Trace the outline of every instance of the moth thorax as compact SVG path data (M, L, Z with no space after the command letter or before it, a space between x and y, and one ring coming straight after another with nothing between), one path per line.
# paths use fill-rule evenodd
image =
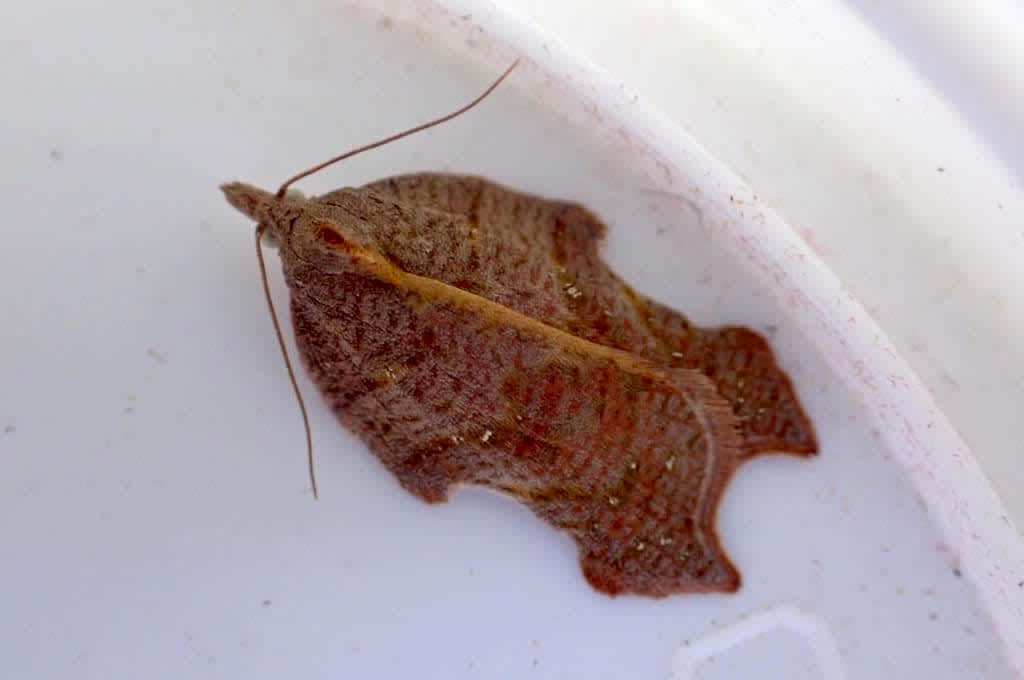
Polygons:
M272 222L264 225L261 235L261 243L264 248L275 249L280 248L281 242L274 229ZM303 203L307 200L304 194L300 191L296 189L289 189L286 193L283 200L285 204L299 204Z

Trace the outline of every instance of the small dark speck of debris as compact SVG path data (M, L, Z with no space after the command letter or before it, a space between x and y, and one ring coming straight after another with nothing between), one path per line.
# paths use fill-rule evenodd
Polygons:
M55 147L50 149L49 154L50 159L57 161L62 161L64 157L64 152L59 148Z
M5 434L12 434L16 431L16 427L13 425L6 425L3 430Z
M939 166L938 165L937 170L939 173L943 173L945 172L945 168L941 166Z
M150 347L146 349L146 354L156 361L158 364L163 365L167 363L167 357L162 353L153 347Z
M382 30L390 30L394 25L394 20L388 16L384 16L379 19L377 23L378 27Z
M937 620L939 616L937 612L930 612L929 614L929 618L932 622Z
M961 389L959 382L951 375L945 371L941 371L939 376L942 381L947 385L949 389L955 392L959 392Z
M953 575L958 578L962 578L962 572L958 567L954 567L952 570Z
M1018 587L1020 588L1024 588L1024 581L1019 581L1018 583Z
M270 599L267 599L262 601L262 603L261 603L263 607L267 607L271 606L272 602Z

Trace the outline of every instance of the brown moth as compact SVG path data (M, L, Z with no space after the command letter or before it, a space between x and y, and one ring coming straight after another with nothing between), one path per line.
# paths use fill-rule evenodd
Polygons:
M515 192L480 178L431 174L393 178L311 199L284 198L287 184L275 195L238 182L221 187L230 203L257 223L278 245L291 298L291 315L297 344L307 370L342 423L361 437L406 489L428 502L443 502L455 484L476 484L509 494L576 541L586 579L600 592L661 596L689 592L732 592L740 586L740 576L723 549L713 526L720 499L737 466L752 455L774 450L808 456L817 450L814 430L763 338L743 328L700 330L677 313L635 293L602 262L597 249L605 226L583 207Z

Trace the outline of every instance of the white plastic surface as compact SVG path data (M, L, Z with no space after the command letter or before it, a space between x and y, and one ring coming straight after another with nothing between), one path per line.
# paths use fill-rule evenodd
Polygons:
M736 678L771 650L779 678L1012 678L1021 666L1021 544L966 448L875 324L798 237L700 146L656 113L520 23L481 2L386 2L371 11L319 0L290 7L269 0L234 6L123 4L102 34L92 9L27 4L0 31L8 124L2 131L9 210L0 273L5 331L0 337L1 565L0 658L11 677ZM648 600L597 596L582 579L571 544L510 501L469 489L436 508L410 497L318 401L311 399L323 500L314 504L306 487L300 424L265 312L247 223L224 203L215 187L223 180L242 179L269 186L314 160L448 110L475 94L515 55L527 58L511 82L479 109L453 124L352 161L303 184L308 193L415 169L475 172L529 191L585 202L610 223L607 259L628 281L706 324L743 323L768 333L820 431L823 455L813 462L770 457L746 466L730 488L719 516L722 539L746 577L740 594Z

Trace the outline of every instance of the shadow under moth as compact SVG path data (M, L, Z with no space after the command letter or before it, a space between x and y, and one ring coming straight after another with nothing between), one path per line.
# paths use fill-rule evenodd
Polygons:
M814 429L764 338L745 327L701 329L676 312L635 292L604 263L598 251L606 226L583 206L524 194L479 177L438 174L408 174L307 199L285 193L291 182L340 159L451 118L474 106L501 82L501 78L476 100L453 114L324 163L288 181L275 195L239 182L221 187L231 205L258 223L257 234L277 244L290 294L293 332L306 369L343 425L357 434L407 490L429 503L445 502L453 485L476 484L510 495L577 542L583 574L598 592L658 597L690 592L734 592L741 576L724 551L714 528L723 491L740 463L769 451L809 457L818 451Z

